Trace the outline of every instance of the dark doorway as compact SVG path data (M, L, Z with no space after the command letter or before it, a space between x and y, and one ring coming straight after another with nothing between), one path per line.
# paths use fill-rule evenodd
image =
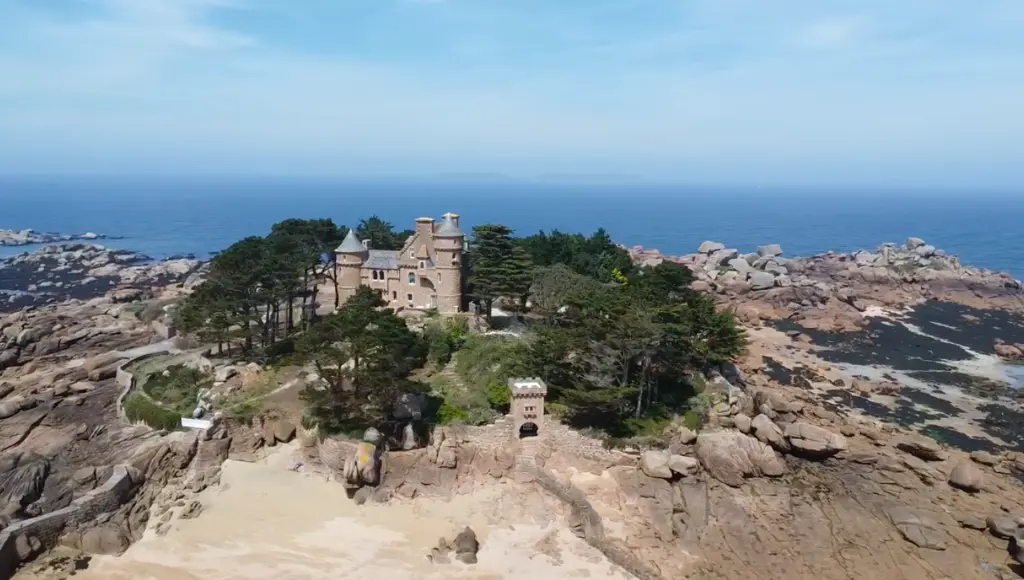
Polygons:
M531 422L527 422L522 425L519 430L519 438L536 437L538 434L538 428L536 424Z

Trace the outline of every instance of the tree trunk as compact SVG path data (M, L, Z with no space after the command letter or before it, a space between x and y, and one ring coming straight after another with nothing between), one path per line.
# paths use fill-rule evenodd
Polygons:
M286 336L291 334L294 328L294 297L293 293L289 292L288 297L288 310L286 314Z

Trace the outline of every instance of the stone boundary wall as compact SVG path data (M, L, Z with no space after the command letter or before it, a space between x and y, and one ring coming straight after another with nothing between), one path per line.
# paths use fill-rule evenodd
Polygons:
M601 440L586 435L570 428L551 415L545 415L540 440L544 441L551 449L607 465L613 465L624 459L636 459L620 451L606 449ZM494 450L501 448L518 439L515 435L512 425L512 419L508 416L503 416L486 425L463 427L463 436L479 449Z
M0 578L9 578L23 561L17 545L19 537L35 537L40 541L42 551L51 549L56 545L66 527L79 525L91 521L101 514L115 511L125 503L132 495L138 482L132 475L132 469L126 465L119 465L114 468L112 475L103 485L76 499L69 505L59 510L14 523L0 533Z
M130 359L117 367L115 375L115 381L121 388L116 404L117 412L120 418L128 422L123 406L123 402L135 387L136 383L134 376L127 368L134 364L154 357L170 355L171 351L158 351L160 352L149 353Z
M524 462L519 462L518 469L533 476L536 483L543 489L570 507L572 522L579 524L582 529L583 537L587 543L601 552L608 560L621 567L641 580L662 580L661 574L641 560L617 539L605 537L602 521L600 516L586 497L584 493L570 483L560 483L549 470Z

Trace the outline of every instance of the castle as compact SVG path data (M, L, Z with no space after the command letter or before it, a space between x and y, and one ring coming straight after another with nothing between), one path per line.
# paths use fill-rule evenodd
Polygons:
M400 309L436 309L443 314L454 314L463 310L463 256L465 249L465 236L459 227L459 215L446 212L439 223L429 216L416 219L415 233L406 241L401 250L382 250L370 248L367 243L359 240L354 231L350 230L336 251L336 273L340 300L344 301L355 293L359 286L364 285L378 292L391 308Z

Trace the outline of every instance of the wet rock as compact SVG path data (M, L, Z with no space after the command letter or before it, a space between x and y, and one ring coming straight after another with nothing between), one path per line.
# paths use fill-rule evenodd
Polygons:
M468 564L473 564L477 563L477 554L479 550L479 544L475 532L468 526L456 536L452 543L457 559L462 562Z
M178 517L181 519L193 519L199 516L203 510L202 504L197 500L191 500L182 510Z

